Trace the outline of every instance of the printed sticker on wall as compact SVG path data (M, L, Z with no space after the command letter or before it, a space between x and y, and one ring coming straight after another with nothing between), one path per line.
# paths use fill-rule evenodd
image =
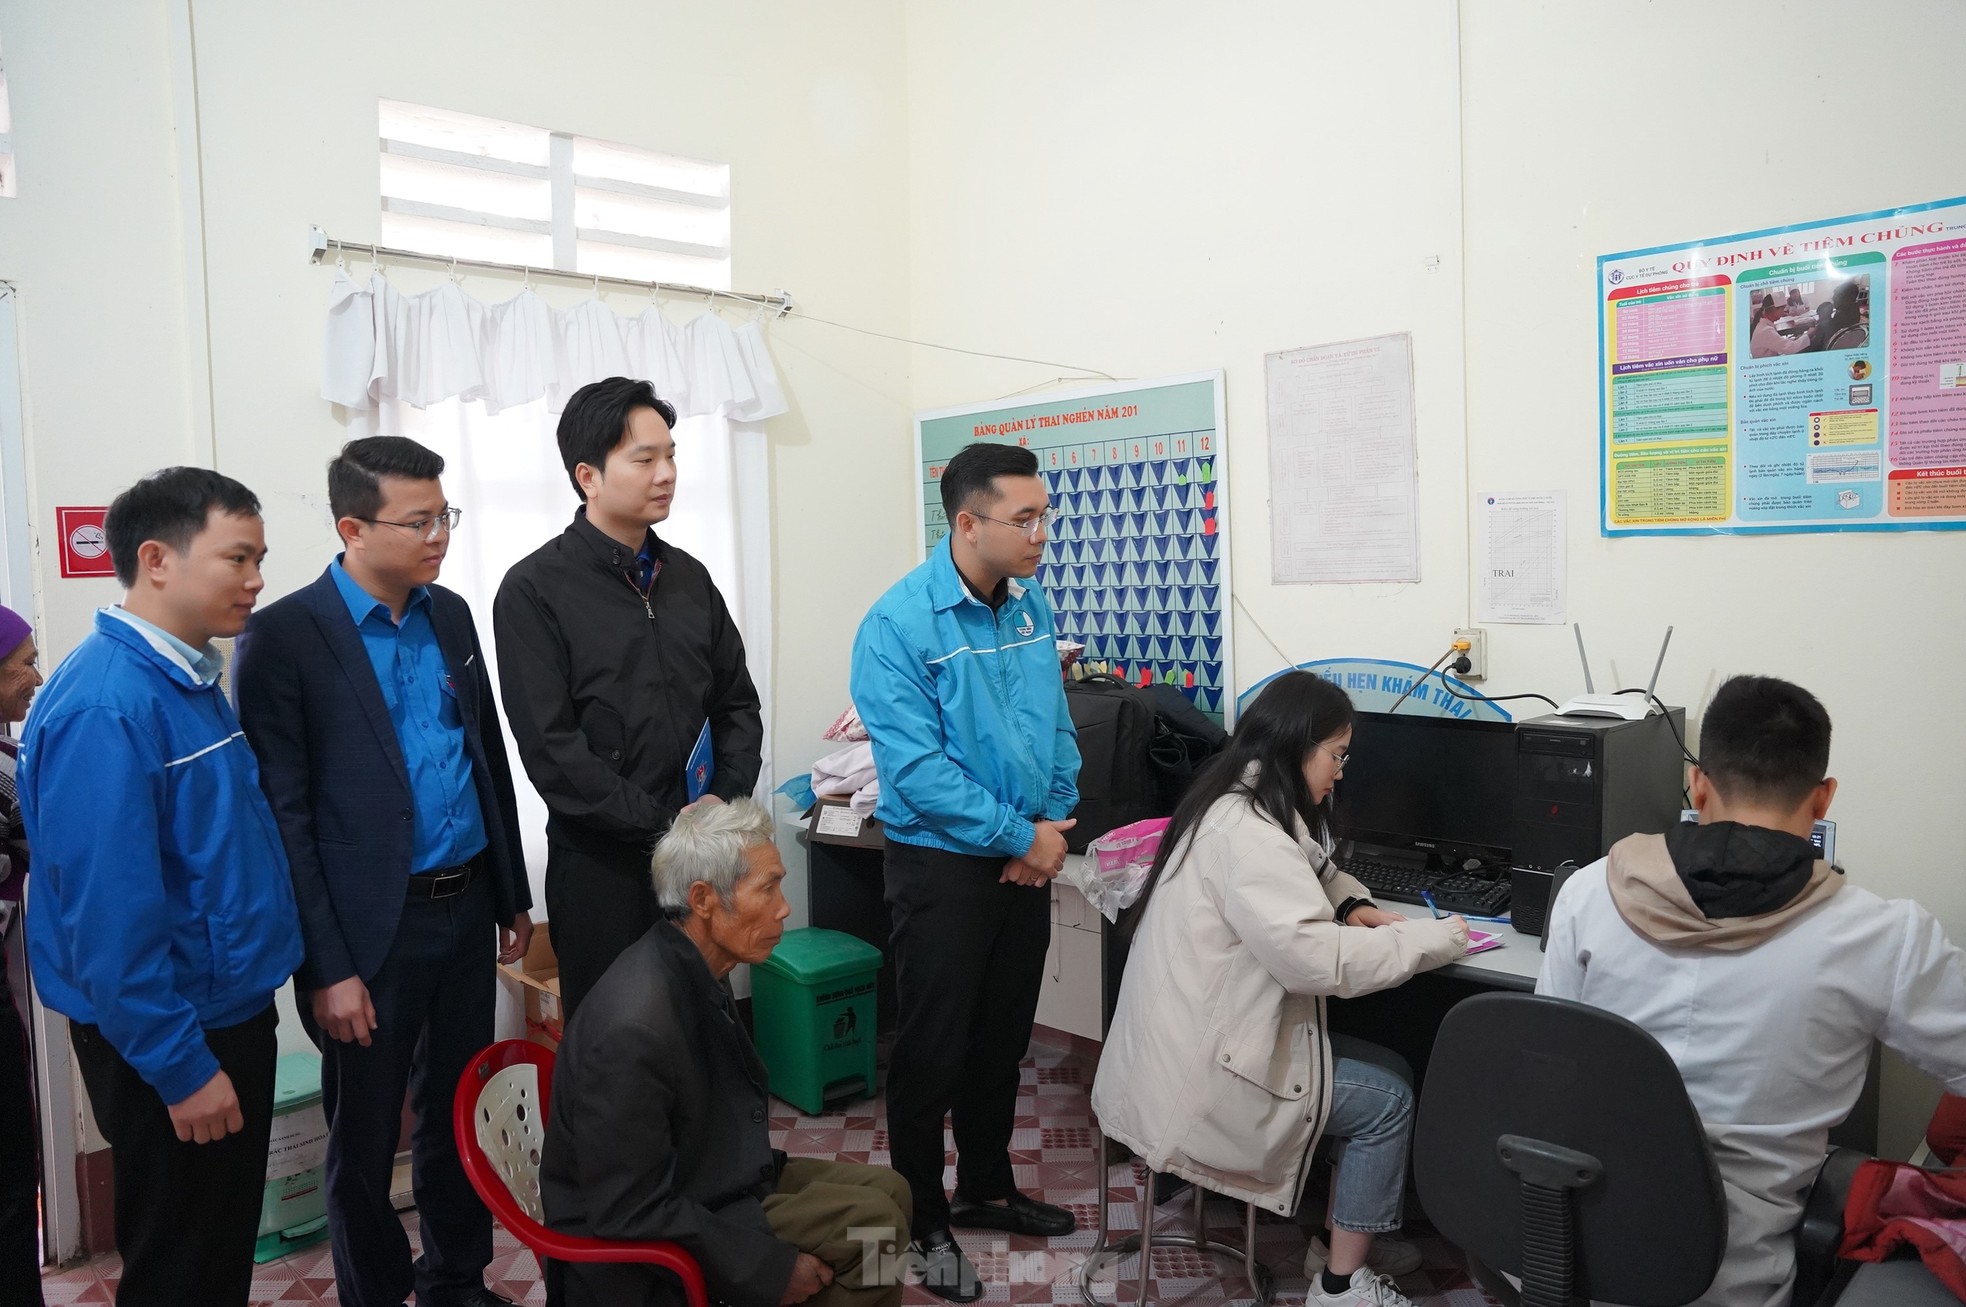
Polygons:
M104 528L107 506L57 508L57 519L60 538L60 575L65 578L104 577L115 575Z

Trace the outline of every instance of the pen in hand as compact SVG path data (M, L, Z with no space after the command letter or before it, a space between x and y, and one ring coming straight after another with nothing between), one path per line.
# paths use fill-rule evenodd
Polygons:
M1420 896L1432 915L1433 919L1441 919L1443 915L1440 911L1431 892L1427 890L1421 890Z

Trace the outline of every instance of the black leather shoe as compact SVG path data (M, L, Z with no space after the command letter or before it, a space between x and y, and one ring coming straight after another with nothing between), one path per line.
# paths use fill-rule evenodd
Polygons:
M950 1206L950 1222L953 1226L991 1228L1034 1237L1053 1237L1072 1233L1076 1228L1076 1220L1072 1213L1064 1208L1035 1200L1014 1191L1004 1204L977 1202L955 1195Z
M911 1244L910 1251L922 1260L923 1287L936 1296L952 1303L972 1303L983 1297L984 1289L979 1273L960 1248L947 1228L926 1231Z
M472 1293L468 1293L459 1300L461 1307L517 1307L512 1301L487 1288L482 1287Z

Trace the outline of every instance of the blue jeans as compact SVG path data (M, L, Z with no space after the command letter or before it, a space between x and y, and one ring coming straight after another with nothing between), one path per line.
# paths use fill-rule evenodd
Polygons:
M1360 1233L1385 1233L1399 1228L1415 1108L1411 1069L1398 1053L1363 1040L1336 1033L1329 1035L1333 1061L1332 1101L1324 1132L1335 1166L1331 1204L1332 1227Z

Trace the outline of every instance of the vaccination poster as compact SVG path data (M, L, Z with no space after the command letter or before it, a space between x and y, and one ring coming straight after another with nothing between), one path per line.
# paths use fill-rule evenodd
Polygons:
M1079 646L1077 667L1117 675L1135 685L1172 684L1215 721L1232 720L1235 700L1231 680L1229 559L1222 446L1223 390L1220 371L1166 379L1057 391L1035 399L933 411L917 415L918 521L925 555L950 532L940 499L940 474L948 459L973 440L1017 444L1033 450L1057 516L1036 577L1056 611L1059 639Z
M1599 257L1602 529L1604 535L1921 530L1966 528L1966 197L1926 205Z

